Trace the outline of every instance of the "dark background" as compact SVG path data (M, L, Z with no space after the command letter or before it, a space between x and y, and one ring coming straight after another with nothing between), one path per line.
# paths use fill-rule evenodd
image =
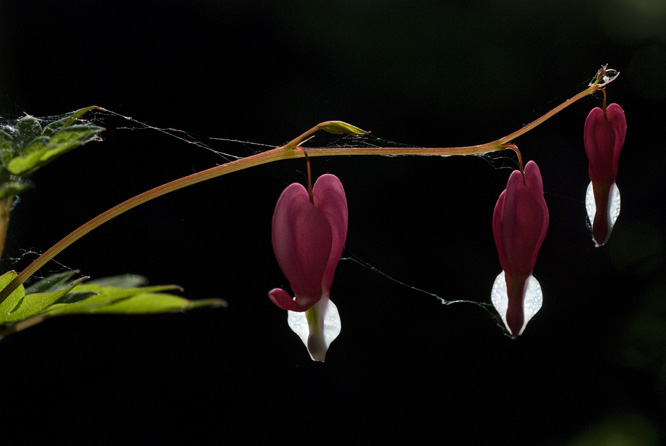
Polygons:
M228 309L205 309L183 314L136 317L73 317L51 320L0 342L0 442L30 444L61 440L69 444L212 444L286 441L297 444L441 442L445 444L580 445L658 445L666 441L666 285L664 274L664 192L663 108L666 95L666 7L661 0L451 2L399 1L16 1L0 0L0 115L6 118L56 115L94 104L160 128L177 128L221 151L245 157L262 147L208 140L220 136L279 146L322 120L343 119L397 143L433 146L480 144L512 132L583 89L604 62L623 73L608 89L609 100L625 107L629 127L618 178L624 208L607 248L595 249L586 226L583 199L588 180L582 137L584 118L601 97L584 99L517 141L525 159L539 162L552 221L534 272L544 289L544 305L520 339L511 342L492 314L473 304L441 305L438 300L350 261L340 262L331 294L341 313L343 329L323 364L311 362L302 343L286 326L286 315L266 298L270 288L287 285L274 259L270 243L270 221L275 201L287 183L304 180L302 160L261 166L173 193L121 216L63 252L41 274L72 268L95 278L130 272L146 275L153 284L180 283L187 298L222 297L230 303ZM490 225L494 204L516 162L510 153L504 157L415 158L341 157L313 160L314 174L335 173L346 187L351 222L344 255L354 255L396 279L451 300L462 299L488 303L493 280L500 270ZM106 130L103 143L92 143L63 157L33 177L37 188L24 194L14 212L3 266L19 270L36 256L20 250L44 251L75 227L121 201L158 184L224 162L218 155L154 131L121 129L132 124L102 112L95 117Z

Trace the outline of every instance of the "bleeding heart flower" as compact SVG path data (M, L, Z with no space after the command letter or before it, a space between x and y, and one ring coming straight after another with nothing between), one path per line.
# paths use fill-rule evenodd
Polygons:
M324 361L327 348L340 332L340 320L337 309L329 299L329 292L337 265L344 247L348 223L348 213L345 193L339 178L330 174L324 174L315 182L311 197L303 185L294 182L284 190L277 202L272 221L272 244L278 264L289 281L294 297L278 287L269 292L269 297L278 307L288 310L288 324L303 340L313 360Z
M597 246L602 246L607 242L620 211L620 193L615 183L618 170L618 162L620 153L624 143L627 125L624 112L618 104L613 103L608 106L605 115L601 108L597 107L590 112L586 120L584 128L584 144L589 163L589 175L591 180L586 193L586 208L589 220L592 226L593 238Z
M541 175L537 164L530 160L525 167L524 176L517 170L511 173L506 189L502 192L496 204L493 217L493 232L503 272L498 275L492 289L491 300L514 339L522 333L527 323L542 306L542 292L539 283L532 275L539 250L545 237L549 221L549 215L544 196Z

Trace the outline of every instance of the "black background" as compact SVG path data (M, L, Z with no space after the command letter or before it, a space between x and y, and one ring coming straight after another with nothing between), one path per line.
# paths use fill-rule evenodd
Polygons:
M623 209L607 248L595 249L586 226L583 199L588 180L582 137L584 118L601 97L586 98L517 141L525 159L539 162L552 222L534 273L544 289L544 306L518 341L510 341L493 315L472 304L441 305L438 300L347 260L340 262L331 295L340 310L343 328L323 364L311 362L302 343L286 326L286 315L267 300L266 291L286 284L270 249L270 221L275 201L286 184L305 179L301 159L261 166L173 193L121 216L61 253L41 274L73 268L93 277L140 272L154 284L179 283L189 299L220 297L229 301L228 309L205 309L183 314L133 317L73 317L51 320L0 342L0 441L28 444L63 439L68 444L189 444L276 441L313 444L435 441L448 444L603 445L624 435L630 445L661 444L666 410L666 283L664 279L664 182L663 120L666 62L666 7L658 0L408 2L206 1L0 1L0 113L5 118L55 115L94 104L160 128L178 128L218 150L245 157L262 147L208 140L219 136L278 146L323 120L342 119L402 145L449 146L484 143L514 131L584 88L604 62L623 73L608 89L609 100L625 107L629 128L618 177ZM336 173L347 190L350 226L345 255L357 256L395 279L451 300L488 301L493 280L500 270L490 225L494 204L516 162L512 155L501 157L418 158L340 157L313 160L313 174ZM14 212L3 266L19 270L35 257L20 250L43 251L80 224L121 201L158 184L224 162L218 155L151 130L122 130L131 123L100 112L96 118L106 129L103 142L90 144L63 157L33 177L37 188L24 194Z

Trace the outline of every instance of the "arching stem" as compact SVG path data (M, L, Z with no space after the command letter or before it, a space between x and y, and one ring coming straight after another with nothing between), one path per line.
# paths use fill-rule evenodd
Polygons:
M589 87L579 93L519 130L497 140L478 145L458 147L428 148L420 147L366 147L318 148L308 149L308 155L303 149L299 150L299 145L320 129L335 133L360 133L360 129L340 121L328 121L318 124L283 146L207 169L153 188L123 202L106 211L77 228L54 245L37 258L0 292L0 303L51 259L82 237L110 220L142 204L177 190L221 176L253 167L277 161L304 157L366 155L409 155L432 156L476 155L504 150L509 147L518 154L522 171L522 158L516 146L509 143L531 130L580 99L589 95L613 81L617 76L606 79L607 67L602 67Z

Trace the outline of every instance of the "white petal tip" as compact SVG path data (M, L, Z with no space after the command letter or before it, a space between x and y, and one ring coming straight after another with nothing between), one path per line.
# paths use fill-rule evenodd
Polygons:
M318 303L305 312L300 312L288 311L288 325L299 337L307 348L312 360L322 362L324 362L327 350L331 343L337 338L341 331L341 322L338 310L334 303L327 298L322 298Z
M491 291L491 302L500 315L505 326L511 335L515 338L521 335L530 319L538 312L542 305L543 299L542 289L538 281L531 275L527 278L523 299L523 306L524 322L518 334L512 333L507 322L506 317L508 306L508 299L507 288L504 270L496 278Z
M601 243L593 238L594 243L598 247L604 245L607 241L616 222L619 216L621 205L621 198L619 189L615 183L613 183L609 191L608 210L608 229L606 239L601 241ZM590 182L586 191L585 204L588 221L588 226L591 230L596 212L596 204L592 182Z

